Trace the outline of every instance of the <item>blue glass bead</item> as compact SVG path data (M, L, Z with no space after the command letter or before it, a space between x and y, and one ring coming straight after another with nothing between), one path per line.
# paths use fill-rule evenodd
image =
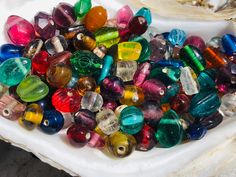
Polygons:
M98 84L101 83L102 80L106 78L109 74L109 72L113 63L113 57L110 55L106 55L103 60L103 65L100 75L98 79Z
M58 111L54 110L49 110L51 111L46 111L44 112L44 116L42 121L40 125L40 127L42 130L44 132L48 134L54 134L60 131L63 127L64 123L64 119L62 114Z
M169 37L170 32L166 32L162 33L162 34L165 40L168 40L168 35Z
M177 68L184 67L184 65L183 61L175 59L170 59L166 60L165 59L161 60L154 64L162 67L168 67Z
M203 138L207 132L207 128L203 126L200 124L193 124L191 125L190 125L186 131L188 139L193 140L198 140Z
M143 7L134 15L137 16L143 16L146 20L149 26L152 22L152 15L150 9L145 7Z
M204 71L203 71L199 74L198 79L197 77L200 86L200 90L214 89L216 86L215 80L215 76L214 73L209 70L210 71L206 70Z
M220 99L216 91L217 90L208 90L206 91L202 91L197 94L191 99L190 104L189 112L193 117L198 118L210 116L212 114L216 112L219 107L220 107L221 103Z
M180 85L177 83L173 83L175 84L172 84L168 86L167 87L165 96L161 99L160 103L162 104L165 103L169 103L171 98L172 98L177 95L180 91Z
M11 58L20 57L23 55L23 47L14 45L12 44L3 44L0 48L0 63L6 60L7 59Z
M134 106L128 106L121 111L120 116L119 118L121 131L122 131L129 134L134 134L138 133L142 129L144 122L144 118L143 114L141 110Z
M171 44L175 46L177 45L178 46L183 46L184 43L186 39L186 33L182 30L178 29L175 29L171 30L168 36L168 39Z
M230 34L227 34L223 36L222 39L222 45L225 51L225 53L231 56L236 54L236 37Z

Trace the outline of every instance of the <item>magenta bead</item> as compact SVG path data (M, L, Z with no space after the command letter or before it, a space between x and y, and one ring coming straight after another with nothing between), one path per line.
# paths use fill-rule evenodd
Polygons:
M151 70L151 64L147 62L146 62L142 64L141 64L135 73L133 79L134 85L139 86L141 86L146 79L149 75Z
M115 110L118 106L116 101L112 100L105 100L103 104L103 108L111 109L111 110L115 111Z
M184 44L185 45L191 45L196 47L202 51L204 51L204 50L206 47L206 45L204 41L201 37L197 36L191 36L187 38Z
M105 145L105 141L99 134L95 132L91 132L91 137L88 143L88 146L95 148L103 148Z
M131 9L127 4L126 6L122 7L117 13L116 18L118 27L121 28L126 28L128 25L133 16L134 15L132 10Z
M17 45L24 46L28 45L35 37L35 33L33 25L29 22L23 18L15 15L12 15L8 17L6 24L6 29L9 37L12 42Z
M148 26L147 22L145 18L141 16L137 16L133 17L129 24L129 32L133 34L140 35L144 34L147 30Z

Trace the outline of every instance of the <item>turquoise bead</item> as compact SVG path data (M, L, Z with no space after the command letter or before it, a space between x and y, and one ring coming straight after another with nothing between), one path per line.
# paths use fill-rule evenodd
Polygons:
M177 46L175 45L179 46L183 46L184 43L186 39L186 33L182 30L178 29L175 29L171 30L168 36L168 40L172 45Z
M152 22L152 15L150 9L145 7L143 7L134 15L137 16L143 16L146 20L149 26Z
M100 84L100 82L106 78L109 74L109 72L113 63L113 57L109 55L106 55L103 60L103 65L100 75L98 79L98 83Z
M177 95L180 91L180 85L178 83L174 83L174 84L169 85L167 88L165 96L162 98L160 102L162 104L171 102L170 101L170 99Z
M183 128L180 122L178 114L174 111L173 110L169 110L169 111L165 113L163 117L161 119L158 126L157 125L157 130L155 135L161 147L167 148L172 147L182 142L183 138L184 132Z
M0 82L5 85L9 86L13 86L18 84L23 80L30 70L31 68L31 60L23 57L18 57L20 58L15 58L9 59L3 62L0 66Z
M214 73L210 70L206 70L204 71L203 71L199 74L198 79L199 84L200 86L200 90L204 90L213 89L216 87L215 79L216 79L215 73Z
M141 110L134 106L128 106L121 111L120 116L119 118L121 131L122 131L129 134L134 134L138 133L142 129L144 122L144 118L143 114Z
M190 105L189 112L193 117L198 118L210 116L212 114L216 112L219 107L220 107L221 103L220 99L216 91L217 90L208 90L206 91L202 91L195 95L191 100Z

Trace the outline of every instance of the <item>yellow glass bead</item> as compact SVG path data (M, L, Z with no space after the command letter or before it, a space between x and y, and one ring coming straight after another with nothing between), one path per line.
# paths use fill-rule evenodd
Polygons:
M23 118L27 121L31 122L38 125L39 124L40 124L43 118L43 111L40 105L33 103L34 104L30 104L27 108L24 114Z
M36 124L33 123L24 119L24 117L20 117L18 120L19 124L23 127L28 130L34 130L32 129L36 128Z
M123 42L119 44L118 45L118 59L120 60L127 61L134 60L138 60L140 56L142 49L142 47L140 43L136 42Z

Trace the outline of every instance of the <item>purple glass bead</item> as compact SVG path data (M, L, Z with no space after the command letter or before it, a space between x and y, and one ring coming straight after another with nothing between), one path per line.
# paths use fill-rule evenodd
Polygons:
M116 15L116 19L118 27L121 28L126 28L128 25L130 21L134 15L132 10L131 9L128 5L127 5L123 7L119 10L118 11Z
M80 125L89 129L92 130L95 128L97 123L96 124L96 120L95 116L96 117L95 113L92 112L86 109L80 109L79 111L74 114L74 120L76 124Z
M115 111L115 110L117 107L118 106L116 101L112 100L104 100L103 107L108 109L112 109L111 110Z
M34 22L35 22L34 26L36 34L43 39L46 40L53 37L54 35L55 37L56 27L56 26L53 20L52 16L44 12L39 12L34 18Z
M134 75L133 80L135 86L141 86L145 80L146 80L150 73L151 69L151 64L147 62L146 62L142 64L138 67L138 68Z
M57 7L55 7L52 14L54 22L60 27L65 28L69 27L74 24L76 20L76 16L75 16L73 8L70 4L64 3L59 3Z
M166 51L167 47L167 43L163 36L161 35L159 35L157 36L151 40L149 44L150 44L151 52L150 60L155 61L155 62L159 61L164 58Z
M145 18L141 16L136 16L132 18L129 24L129 32L133 34L140 35L144 34L147 30L148 26L147 22Z
M223 120L223 118L222 114L218 113L220 112L218 110L217 112L207 117L200 118L199 123L208 129L208 130L214 128L220 124Z
M206 47L206 45L203 39L199 36L191 36L187 38L184 44L184 46L187 45L191 45L196 47L202 51L203 52Z

